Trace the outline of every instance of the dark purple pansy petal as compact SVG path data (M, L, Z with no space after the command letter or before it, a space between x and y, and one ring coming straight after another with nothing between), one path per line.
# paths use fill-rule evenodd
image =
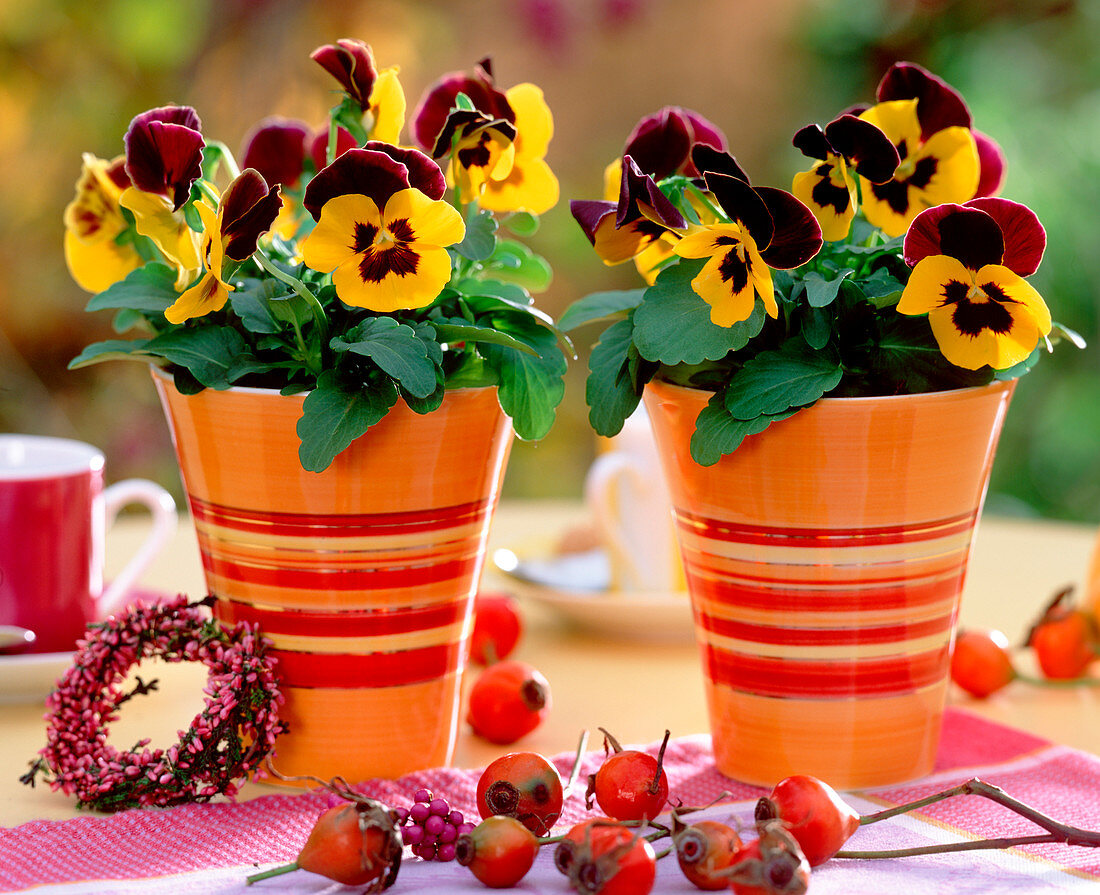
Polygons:
M912 63L903 62L892 65L878 85L876 95L879 102L907 99L918 99L918 116L922 129L922 140L926 140L937 131L953 126L970 127L972 119L966 104L961 95L941 79L920 66Z
M749 178L731 154L705 144L696 144L692 150L692 162L702 177L711 172L729 176L749 184Z
M329 128L325 128L314 135L310 143L309 154L316 170L320 171L327 163L327 153L329 138ZM346 128L337 127L337 148L334 158L337 158L349 150L358 147L358 142L355 138Z
M666 228L686 228L687 222L666 196L662 193L653 177L643 172L629 155L623 158L620 194L617 208L616 227L620 227L643 216Z
M701 115L689 109L681 109L688 122L693 145L699 143L711 146L717 149L724 150L728 148L728 142L723 131L716 125Z
M779 269L792 269L805 263L817 254L823 243L820 225L811 211L791 194L783 190L767 187L760 187L755 189L770 214L774 227L774 234L769 245L761 248L761 257L769 266Z
M377 75L371 47L361 40L339 39L335 45L325 45L313 51L311 58L319 64L339 82L347 94L353 98L364 112L369 106L369 100Z
M571 200L570 205L570 211L590 242L595 246L596 233L602 221L608 216L616 214L616 204L610 201L596 200Z
M925 257L942 254L956 258L969 269L975 271L987 264L1000 264L1004 256L1005 241L1000 227L995 219L980 209L951 204L945 204L930 208L919 214L912 222L904 240L903 255L907 265L914 266Z
M774 223L765 203L757 191L746 182L733 176L709 170L705 175L706 185L730 219L739 222L747 228L759 250L763 251L772 241L774 234Z
M994 196L1001 188L1005 172L1005 158L998 144L987 135L976 130L971 131L976 143L980 167L979 183L974 197L983 197Z
M460 138L471 136L478 131L492 128L514 142L516 135L515 125L504 119L492 118L477 110L455 110L450 113L437 137L436 142L430 153L433 159L438 159L448 154L451 150L456 133Z
M800 129L794 136L792 140L792 145L809 158L824 160L828 157L831 147L823 129L818 124L810 124Z
M1029 276L1039 268L1046 246L1046 233L1038 218L1033 211L1023 204L996 197L983 197L966 202L964 207L980 209L994 219L1000 228L1004 241L1004 254L1002 263L1020 276Z
M337 196L349 194L359 194L369 196L381 210L386 202L394 193L409 187L408 168L384 152L361 149L352 149L342 155L312 178L304 193L303 204L315 220L319 220L322 208L328 201Z
M627 138L623 154L632 158L642 171L659 180L677 172L689 157L692 141L689 122L681 109L674 107L664 107L657 112L640 120Z
M442 199L447 190L446 178L439 166L425 154L414 148L403 148L381 141L368 141L362 149L371 151L384 152L406 168L409 186L419 190L434 200Z
M112 183L121 190L123 190L131 186L131 181L125 169L125 156L119 156L111 162L106 169L105 173Z
M225 255L231 259L241 261L253 255L260 235L270 229L281 207L281 202L277 185L268 186L261 174L254 169L248 168L230 183L220 200L222 215L222 236Z
M176 211L188 200L192 184L201 176L202 149L206 145L198 130L199 120L193 109L186 107L170 106L150 110L135 117L131 122L124 139L126 151L126 171L132 183L140 190L169 197Z
M301 178L306 144L312 130L302 121L274 117L261 120L245 139L241 160L242 167L256 169L268 184L281 184L294 185Z
M504 93L496 88L493 82L490 60L484 59L476 66L472 75L462 72L455 72L445 75L428 88L422 96L413 114L413 133L420 146L429 151L433 148L459 93L467 95L478 110L495 118L501 118L514 123L515 115Z
M889 138L875 125L851 115L842 115L827 125L824 132L828 142L837 153L852 163L857 173L873 183L881 184L891 180L900 162L898 151Z

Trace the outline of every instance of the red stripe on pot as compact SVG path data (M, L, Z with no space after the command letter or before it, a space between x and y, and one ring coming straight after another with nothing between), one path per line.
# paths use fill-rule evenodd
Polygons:
M369 568L298 568L231 561L216 555L205 556L207 570L220 577L245 584L284 587L290 589L345 590L374 590L410 588L452 580L468 580L476 571L478 561L476 555L465 559L414 567L408 566L385 569Z
M461 652L459 643L395 652L382 652L363 655L317 653L272 649L269 654L278 659L276 670L284 687L353 689L391 687L426 682L457 671Z
M262 632L272 634L290 634L298 636L333 637L377 636L443 627L461 621L465 613L465 601L432 605L403 607L391 607L378 611L301 610L254 606L237 601L221 599L215 605L215 616L229 624L247 622L258 626Z
M679 525L686 531L710 540L758 544L783 548L839 548L908 543L950 537L972 529L977 517L976 512L919 524L845 529L775 527L738 523L697 515L678 508L675 513Z
M953 623L953 614L901 624L861 627L810 628L761 625L713 617L698 612L696 619L707 631L720 636L758 643L795 646L838 646L902 642L949 632ZM847 620L853 625L859 625L859 617Z
M930 605L953 599L963 584L965 565L961 563L953 567L945 578L915 584L905 583L883 587L878 580L869 581L867 586L830 586L829 579L821 579L822 587L755 587L707 573L706 568L689 563L685 570L689 587L698 603L704 604L709 601L725 606L757 610L866 612Z
M192 496L189 503L195 520L244 531L259 532L272 535L308 537L321 535L355 537L403 534L415 531L432 531L477 524L487 517L492 507L492 500L487 500L411 512L376 514L334 514L276 513L218 505Z
M895 696L943 682L948 662L948 647L900 657L822 661L750 656L709 646L704 650L704 662L707 675L715 684L763 696L812 700L834 700L858 697Z

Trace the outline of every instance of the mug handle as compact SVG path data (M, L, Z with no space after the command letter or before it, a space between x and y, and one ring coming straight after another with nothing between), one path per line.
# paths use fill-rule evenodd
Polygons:
M152 527L138 551L121 571L104 590L96 603L97 614L101 617L106 616L121 605L138 577L145 569L156 554L174 535L179 522L174 499L164 488L150 481L141 479L126 479L104 489L103 496L106 518L106 528L110 528L122 508L130 504L142 504L152 513Z
M591 466L585 480L585 499L597 527L606 546L613 555L619 567L624 570L627 581L612 581L613 585L618 585L622 590L644 587L643 577L624 534L616 511L615 496L621 480L625 477L632 477L642 482L643 474L636 460L625 453L611 452L597 457Z

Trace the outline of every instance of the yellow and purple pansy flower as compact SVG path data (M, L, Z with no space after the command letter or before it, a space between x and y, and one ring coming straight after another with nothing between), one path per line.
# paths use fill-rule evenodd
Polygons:
M505 96L515 115L516 136L514 142L514 156L511 170L506 177L494 177L488 181L480 200L481 207L496 212L526 212L539 216L557 205L560 193L559 183L545 159L553 133L553 117L540 88L530 83L521 83L507 90Z
M821 229L811 211L790 193L770 187L753 187L733 157L701 143L693 151L693 162L703 175L707 188L730 220L694 228L675 245L674 252L682 258L709 259L690 285L711 308L711 322L727 327L746 319L752 314L759 296L768 315L774 318L779 315L770 269L794 269L812 258L822 247Z
M573 200L570 204L571 212L601 259L608 265L618 264L633 258L671 230L683 230L689 223L662 192L653 178L643 172L629 155L623 158L619 198L617 202L605 200Z
M902 235L917 214L928 208L945 203L962 203L976 196L980 180L981 166L976 140L971 131L971 116L961 96L942 80L913 63L897 63L886 73L877 90L877 103L859 116L884 132L898 150L899 162L892 178L881 184L862 179L862 207L867 220L890 236Z
M125 158L121 156L109 161L85 153L75 196L64 211L65 236L64 251L67 266L75 281L85 290L96 293L123 279L129 272L142 265L143 259L131 244L119 244L118 238L129 226L121 210L119 199L130 182L125 170Z
M200 258L205 272L200 280L184 292L164 313L170 323L180 324L189 319L205 316L224 307L233 288L227 274L255 252L259 237L271 227L276 218L281 204L277 185L269 187L256 169L248 168L232 181L221 196L216 211L204 203L197 203L196 209L204 225Z
M1026 206L1000 198L984 197L959 205L949 204L930 209L917 216L904 239L904 259L913 269L896 309L903 315L927 315L936 341L947 360L959 367L975 370L987 365L997 370L1006 369L1024 361L1053 328L1050 312L1040 295L1024 278L1037 270L1045 249L1046 235L1036 216Z
M694 177L699 174L692 160L692 151L697 144L704 144L723 151L727 149L726 137L719 128L697 112L677 106L666 106L654 113L642 118L628 136L623 155L629 155L641 170L658 181L676 173Z
M506 178L511 174L515 158L514 142L517 134L515 124L503 118L493 118L477 110L456 109L449 114L431 152L432 158L437 161L451 154L450 173L458 187L460 200L463 204L478 200L489 182Z
M134 187L144 192L166 197L173 211L180 209L190 196L191 186L201 175L202 150L206 144L201 135L201 122L195 110L186 106L167 106L150 110L135 117L131 122L124 138L126 153L126 170Z
M446 247L462 240L466 229L460 213L442 198L446 190L445 176L436 164L421 152L374 141L345 153L311 180L305 192L304 205L318 223L302 245L302 256L306 266L323 273L331 273L337 294L345 304L385 313L430 305L450 278L451 262Z
M791 193L813 212L821 226L823 239L835 242L847 237L857 209L857 185L853 172L872 184L884 184L892 179L900 161L898 151L888 137L874 125L851 114L843 114L822 128L814 123L797 131L792 144L809 158L821 160L809 170L795 175Z
M488 117L515 123L515 113L504 92L495 86L490 59L485 58L476 65L472 74L464 72L452 72L443 76L427 88L413 113L413 135L420 147L429 152L433 150L450 114L455 107L457 97L460 92L468 97L475 108Z

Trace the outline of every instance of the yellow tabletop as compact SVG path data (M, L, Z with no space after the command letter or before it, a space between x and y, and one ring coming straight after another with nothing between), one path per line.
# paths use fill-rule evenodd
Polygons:
M621 742L634 744L658 741L667 727L676 737L708 730L701 669L695 644L687 631L659 642L613 638L601 627L587 628L568 623L551 603L525 598L523 605L527 629L515 656L538 666L551 683L553 705L549 720L514 747L494 746L477 738L464 726L460 733L454 764L475 768L516 747L552 754L574 750L581 730L592 731L592 748L599 746L598 726L612 731ZM1031 619L1053 592L1065 585L1083 582L1096 534L1091 527L1035 520L1022 521L986 517L980 524L961 609L963 626L999 627L1018 643ZM1091 752L1100 752L1100 688L1043 688L1016 683L989 700L978 702L955 690L952 700L989 718ZM78 815L71 799L42 787L30 789L16 779L45 742L42 704L0 704L0 826L13 826L36 818L58 819ZM169 744L200 708L204 669L194 665L161 665L153 672L161 681L161 691L129 702L111 732L111 741L124 749L148 735L156 746ZM502 503L493 525L489 547L533 550L556 543L563 533L586 522L583 506L570 500ZM155 590L203 596L204 584L193 530L185 517L174 540L143 576L142 585ZM144 520L128 518L117 524L108 539L108 577L132 553L143 536ZM483 581L486 587L509 588L512 584L488 563ZM241 795L246 798L274 791L269 785L248 784ZM685 599L684 618L691 612Z

